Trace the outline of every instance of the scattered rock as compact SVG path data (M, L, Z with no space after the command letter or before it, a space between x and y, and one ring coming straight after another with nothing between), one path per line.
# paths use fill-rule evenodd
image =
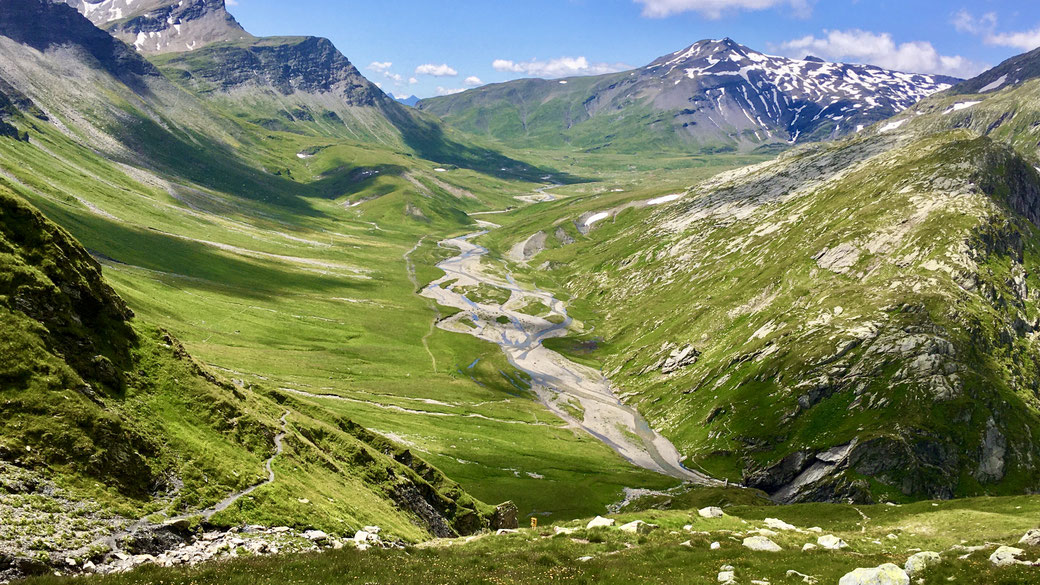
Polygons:
M614 526L616 522L614 519L610 519L598 516L587 524L586 528L590 529L602 527L610 527Z
M638 520L622 525L619 529L625 532L639 534L648 534L653 531L656 527L655 525L648 524L640 520Z
M661 373L668 374L693 364L698 360L701 353L689 344L683 347L673 350L661 366Z
M698 513L703 518L708 518L710 519L722 517L724 513L722 509L718 507L705 507L707 508L700 509Z
M1031 529L1020 539L1019 544L1027 546L1040 546L1040 529Z
M687 548L692 548L692 541L688 540L681 543L680 542L680 546L689 547Z
M825 535L817 538L817 544L821 547L828 550L838 550L848 548L849 545L843 540L832 535Z
M558 526L554 526L554 534L558 535L562 534L563 535L569 535L574 534L578 530L575 528L567 528Z
M762 536L754 536L743 539L743 546L753 551L768 552L778 552L782 551L782 548L770 539Z
M806 543L802 548L803 553L804 552L809 551L818 548L816 544L810 543Z
M767 518L763 521L767 527L774 530L791 531L799 531L798 528L781 520L774 518Z
M577 560L580 562L586 562L590 561L595 557L589 556L582 556L584 557L579 557Z
M719 572L717 578L718 582L725 585L732 584L736 583L735 571L731 568L727 570L723 570Z
M1000 546L989 558L990 562L998 567L1014 565L1022 563L1018 559L1025 551L1016 547Z
M840 579L839 585L910 585L910 579L904 570L893 564L887 563L875 568L859 568L847 574Z
M302 535L305 539L316 542L323 542L329 540L329 535L321 530L307 530Z
M496 535L506 535L519 534L519 530L515 529L500 529L496 531Z
M935 552L926 551L912 555L907 561L905 565L905 570L909 577L913 578L917 574L925 570L930 567L936 566L942 562L941 556Z
M801 578L803 582L810 585L814 585L818 582L818 578L808 575L804 574L794 570L788 570L785 575L790 578Z
M721 548L721 544L718 542L712 542L710 545L710 550L718 550Z

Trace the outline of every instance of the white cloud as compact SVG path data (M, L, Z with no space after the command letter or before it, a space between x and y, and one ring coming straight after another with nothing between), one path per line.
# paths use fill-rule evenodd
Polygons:
M986 37L985 42L989 44L1010 47L1020 49L1024 51L1030 51L1040 47L1040 27L1032 30L1019 32L1007 33L995 33Z
M808 36L783 43L779 50L792 57L811 55L835 61L848 61L866 63L889 69L905 72L948 75L965 78L974 76L986 69L985 65L973 62L961 56L941 55L930 42L919 41L897 44L889 33L876 33L854 29L842 31L838 30L825 31L825 37Z
M402 83L404 79L400 74L391 73L387 72L383 74L388 78L394 81L398 84Z
M619 63L614 64L602 63L590 63L585 56L580 57L562 57L545 61L534 60L523 62L516 62L511 60L497 59L492 64L493 68L498 71L524 74L537 77L555 78L571 76L594 75L624 71L632 68L627 65Z
M375 71L381 72L385 72L389 70L392 66L392 62L373 62L369 64L368 68Z
M1040 46L1040 26L1030 30L1014 32L997 32L998 18L995 13L988 13L976 18L971 12L962 9L953 17L953 23L957 31L971 34L981 37L986 44L1014 48L1026 51L1030 51Z
M239 5L239 3L235 0L226 0L225 4L226 4L227 7L235 7Z
M458 71L446 64L435 65L437 64L425 64L420 66L415 69L415 75L428 75L436 77L453 77L458 75Z
M442 96L451 95L459 93L466 91L466 88L446 88L438 86L436 90L438 96Z
M473 87L479 86L484 84L480 78L476 76L469 76L464 81L464 85L468 86Z
M696 12L709 19L719 19L727 12L738 11L757 11L786 6L790 7L794 15L801 17L806 17L811 14L812 8L811 3L815 0L635 0L636 3L644 5L642 16L652 18L662 18L686 12Z
M412 77L408 79L408 82L410 85L414 85L419 83L419 81L416 77Z

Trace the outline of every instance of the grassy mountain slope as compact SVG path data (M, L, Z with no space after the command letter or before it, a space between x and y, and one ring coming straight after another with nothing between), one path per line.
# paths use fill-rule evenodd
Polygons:
M1035 279L1040 178L1030 162L1005 144L966 129L946 130L951 97L938 97L906 115L906 124L880 127L837 145L799 149L772 162L727 174L693 188L675 203L651 209L604 200L575 210L562 206L501 218L509 228L485 240L502 254L537 231L547 232L546 249L529 260L528 278L574 295L573 305L586 330L560 346L601 362L625 399L636 406L688 456L688 464L760 488L785 501L848 498L861 501L1030 491L1040 482L1035 464L1038 420ZM990 115L1030 90L1027 86L990 96L979 111ZM1028 144L1028 135L1007 128L1006 142ZM590 229L578 229L596 211L609 217Z
M321 90L286 96L270 86L207 93L175 74L182 61L159 62L173 81L157 73L112 75L71 42L40 50L1 36L6 58L0 65L3 92L17 105L4 120L29 140L0 139L0 185L25 199L63 227L105 264L108 280L142 320L170 331L206 367L237 381L239 390L262 405L267 428L277 431L283 409L291 411L285 453L272 462L278 478L214 520L320 527L340 535L365 524L378 524L394 536L416 541L431 531L393 498L394 479L412 476L382 456L366 446L343 428L347 419L383 434L457 480L465 491L487 502L515 499L522 512L571 517L601 512L631 486L668 487L673 481L633 467L592 437L574 433L523 390L523 381L496 347L434 329L441 310L414 294L417 286L440 276L433 266L443 254L435 244L440 238L474 228L464 212L512 206L535 187L521 179L537 169L471 145L454 148L455 137L425 116L381 120L381 129L404 128L396 142L357 137L346 127L300 116L271 129L239 113L293 111L298 105L350 108ZM212 481L210 494L226 493L263 473L266 451L258 453L232 486ZM465 496L455 487L436 488L451 503ZM421 158L442 153L459 164Z
M401 538L416 540L438 532L470 532L488 524L491 511L435 470L404 457L407 452L329 412L297 406L294 396L234 385L194 360L168 332L133 319L130 310L101 277L100 265L66 233L5 188L0 188L0 260L2 264L0 319L4 323L2 387L2 472L5 488L0 508L4 515L2 554L17 557L31 553L56 562L67 554L83 558L105 554L99 540L149 513L154 520L200 512L235 492L263 482L264 461L274 456L275 483L258 488L249 498L211 518L216 525L260 522L324 527L339 532L378 522ZM55 515L49 522L25 513L42 494L59 495L54 505L68 507L67 516ZM433 523L403 494L417 493L440 514ZM274 435L285 431L285 452L275 453ZM304 507L295 502L302 495L310 495L315 504Z

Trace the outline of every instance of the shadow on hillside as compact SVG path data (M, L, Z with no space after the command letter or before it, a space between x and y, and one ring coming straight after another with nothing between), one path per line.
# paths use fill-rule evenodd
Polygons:
M406 145L416 152L418 156L437 163L470 169L505 179L516 179L532 182L542 182L551 181L564 184L589 182L590 179L575 176L552 168L535 166L506 156L499 152L475 145L461 143L446 135L442 124L429 118L429 114L408 111L402 106L394 104L383 109L388 118L401 133Z

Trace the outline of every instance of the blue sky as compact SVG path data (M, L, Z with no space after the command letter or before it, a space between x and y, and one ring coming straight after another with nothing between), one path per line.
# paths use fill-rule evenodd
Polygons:
M756 50L798 57L811 54L830 60L869 63L894 69L969 77L1011 56L1040 46L1040 2L1031 0L445 0L227 0L230 11L255 35L312 35L328 37L370 79L399 96L433 96L483 84L524 77L557 77L608 72L643 65L704 38L730 37Z

